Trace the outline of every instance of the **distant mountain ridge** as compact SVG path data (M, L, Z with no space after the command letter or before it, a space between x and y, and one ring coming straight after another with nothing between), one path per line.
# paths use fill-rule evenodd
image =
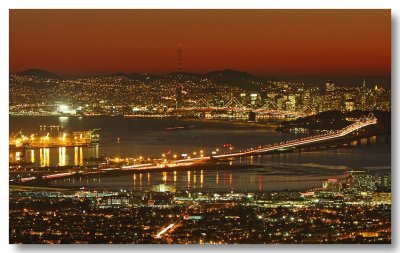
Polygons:
M16 73L17 76L32 76L44 78L61 79L59 76L53 73L46 70L40 69L29 69Z
M223 84L223 83L244 88L256 88L258 82L276 81L302 82L324 87L327 80L331 80L336 84L346 84L346 86L358 86L362 85L363 79L366 79L367 86L372 88L375 84L382 85L387 88L391 89L391 76L348 76L326 75L303 75L298 76L294 75L273 75L263 76L255 75L242 71L229 69L212 71L205 73L177 72L173 72L162 74L140 73L126 73L120 72L105 74L90 74L82 76L70 77L63 77L46 70L33 68L16 73L14 74L18 76L34 76L42 78L65 79L70 79L96 77L124 77L129 80L141 82L149 82L161 80L167 81L179 77L182 81L191 80L197 81L206 78L215 83Z
M256 76L246 72L236 70L228 69L220 70L203 73L177 72L173 72L165 74L159 75L150 74L146 73L123 73L99 74L86 76L86 78L93 77L124 77L132 81L149 82L160 80L175 80L178 78L184 81L190 80L197 81L201 79L207 79L217 84L228 84L233 86L237 86L241 88L253 88L256 86L254 84L258 82L263 82L267 80L262 77ZM17 73L14 75L21 76L33 76L41 78L46 78L61 79L59 76L53 73L46 70L38 69L29 69Z
M268 80L264 78L257 76L254 75L246 72L229 69L225 69L227 70L223 70L208 72L205 76L214 83L221 84L226 83L243 88L253 88L257 85L254 85L259 82L264 82Z

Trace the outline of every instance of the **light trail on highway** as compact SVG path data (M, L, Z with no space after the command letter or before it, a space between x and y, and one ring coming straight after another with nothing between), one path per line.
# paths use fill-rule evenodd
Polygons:
M167 227L163 229L156 235L155 234L155 238L161 238L162 235L172 228L173 228L176 223L173 223L167 226Z
M262 147L264 148L252 149L248 151L233 153L217 155L213 155L209 157L197 158L185 159L175 161L177 162L185 162L192 161L192 162L204 160L208 160L212 158L228 158L240 156L253 155L258 155L262 153L274 151L284 148L296 147L297 146L314 143L333 139L342 137L347 135L355 131L370 125L376 124L377 122L376 118L372 118L374 119L369 119L365 121L360 121L352 124L340 130L333 133L323 135L319 135L301 139L298 139L286 142L268 146Z
M254 149L252 148L245 151L216 155L211 155L202 157L181 159L179 160L173 160L169 162L159 163L150 163L131 165L127 165L119 167L99 169L97 173L100 172L116 171L121 170L127 171L142 170L165 169L170 169L178 167L189 166L198 163L210 161L212 159L223 159L244 156L260 155L269 152L277 151L281 149L294 147L309 144L330 140L343 137L353 132L363 128L377 123L377 118L366 118L368 119L360 120L338 131L322 135L313 136L309 137L285 142L272 145L268 145ZM53 179L71 176L80 174L76 172L65 172L42 176L42 179ZM37 179L33 177L20 179L22 182L33 181ZM96 172L86 173L89 174L96 174Z

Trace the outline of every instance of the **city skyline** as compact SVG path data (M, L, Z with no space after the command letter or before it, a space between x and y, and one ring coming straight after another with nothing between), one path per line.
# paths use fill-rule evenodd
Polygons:
M9 244L326 244L388 244L392 243L391 224L392 184L391 169L391 77L390 10L10 10L10 66L8 86L9 158Z
M45 69L65 76L86 74L123 72L128 73L137 72L161 74L175 71L177 63L177 48L182 43L182 59L183 71L201 73L221 69L235 69L258 75L341 75L386 76L390 75L391 61L390 10L347 10L340 12L332 10L166 10L34 10L10 10L10 74L33 68Z
M256 78L266 81L280 81L311 85L315 85L323 87L325 86L326 82L331 81L338 85L353 87L362 85L365 80L366 86L371 88L376 85L391 89L391 75L315 75L274 75L272 74L268 75L254 74L240 70L230 69L220 69L207 72L190 72L183 70L180 72L176 70L164 73L153 73L145 72L147 73L133 72L123 72L119 71L110 73L83 73L71 75L60 75L57 73L48 71L44 69L31 68L29 69L25 69L19 72L10 74L10 76L33 76L42 77L47 76L51 78L70 79L88 78L92 77L111 76L127 76L131 75L134 77L135 75L142 76L146 75L157 78L162 78L160 77L181 73L186 75L205 76L215 73L234 73L247 75L251 75Z

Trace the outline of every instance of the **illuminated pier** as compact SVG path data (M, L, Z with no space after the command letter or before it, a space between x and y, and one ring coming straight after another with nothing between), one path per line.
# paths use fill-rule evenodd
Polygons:
M36 149L39 148L50 148L69 147L73 147L90 146L95 143L98 143L100 137L98 133L99 129L95 129L93 130L74 132L71 134L64 132L57 135L59 136L52 136L49 131L47 134L40 136L37 134L25 135L21 132L18 132L17 134L10 137L9 142L10 150Z

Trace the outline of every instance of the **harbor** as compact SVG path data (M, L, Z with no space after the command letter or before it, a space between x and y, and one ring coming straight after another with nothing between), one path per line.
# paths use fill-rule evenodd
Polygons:
M39 133L26 134L19 130L16 134L10 134L9 143L9 147L10 151L21 151L27 149L53 148L66 147L85 147L90 146L99 142L100 138L99 133L100 129L87 130L83 131L75 131L70 133L65 131L61 126L42 126L41 124Z

